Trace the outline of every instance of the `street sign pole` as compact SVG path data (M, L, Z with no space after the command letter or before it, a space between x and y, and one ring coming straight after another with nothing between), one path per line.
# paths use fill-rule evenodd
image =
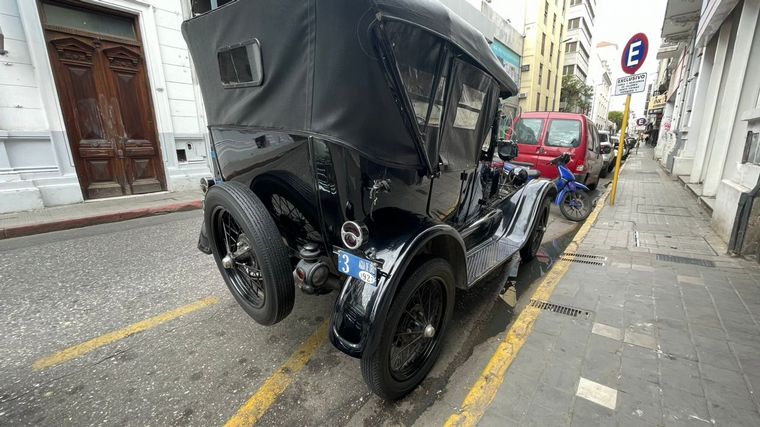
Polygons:
M614 175L610 197L610 205L614 205L616 197L617 190L623 154L625 150L626 140L626 133L630 111L631 94L645 91L647 73L636 74L643 64L649 49L649 44L648 39L644 33L638 33L633 36L624 47L621 58L621 67L623 72L629 76L618 78L616 82L615 95L627 95L619 139Z
M618 182L624 149L625 145L626 131L628 123L629 109L630 111L631 94L627 95L624 112L620 133L618 149L611 193L610 196L610 205L614 205L615 201Z

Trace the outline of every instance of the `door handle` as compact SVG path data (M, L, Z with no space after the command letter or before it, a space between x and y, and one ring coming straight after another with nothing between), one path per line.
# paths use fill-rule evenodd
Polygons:
M117 157L121 159L122 158L124 157L123 152L123 150L122 149L118 149L117 152Z

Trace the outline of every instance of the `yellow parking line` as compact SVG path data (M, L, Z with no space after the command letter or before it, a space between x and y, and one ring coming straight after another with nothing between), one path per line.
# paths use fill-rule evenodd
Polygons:
M234 416L227 421L224 427L250 426L256 423L264 414L267 410L292 382L295 376L306 364L327 339L327 334L329 319L326 319L319 327L289 358L275 373L270 376L258 390L238 411Z
M99 348L138 333L185 315L217 303L220 300L216 297L212 296L136 323L126 327L92 339L83 343L68 348L58 352L50 356L39 359L33 364L33 370L37 371L57 365L78 357Z
M504 379L506 372L532 330L533 325L539 313L539 309L530 306L526 306L515 321L504 340L500 343L494 354L462 403L460 411L450 416L444 425L447 427L472 426L476 425L490 405ZM557 285L569 268L570 262L565 260L559 259L544 278L534 293L531 298L537 300L547 300L551 296ZM594 210L589 216L566 249L567 252L575 252L579 243L586 235L597 218L609 193L609 189L599 200Z

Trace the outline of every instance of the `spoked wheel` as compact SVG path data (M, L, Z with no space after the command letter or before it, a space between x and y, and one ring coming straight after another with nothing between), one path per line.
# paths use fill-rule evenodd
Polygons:
M363 376L369 387L374 393L386 399L395 400L409 393L423 380L434 364L440 352L441 344L447 324L453 311L454 287L454 275L448 262L438 257L422 263L400 285L401 287L393 301L385 325L375 325L387 329L380 332L382 336L378 350L364 355L361 362Z
M257 177L252 188L269 211L285 238L292 247L299 247L309 242L322 242L321 234L318 228L318 224L316 208L316 196L314 190L298 177L292 174L282 171L279 171Z
M221 259L224 270L236 292L241 296L253 307L258 309L264 306L265 294L262 273L247 237L230 213L220 206L214 216L215 235L223 238L215 242L218 246L218 251L226 255Z
M284 230L291 230L295 232L292 238L302 244L311 241L320 241L321 236L304 214L304 213L295 206L286 198L279 194L271 194L271 203L273 212L276 216L276 221L282 224Z
M591 200L588 194L585 191L580 190L567 193L564 199L560 204L560 210L565 217L570 220L576 222L585 220L590 215L592 208Z
M549 197L546 197L542 202L538 212L537 218L529 238L524 247L521 249L520 254L522 261L530 261L536 256L541 244L547 228L551 201Z
M251 190L238 182L226 182L212 186L206 195L204 203L204 218L209 235L211 249L218 267L229 289L236 300L246 313L259 323L265 325L277 323L288 315L292 309L295 297L295 289L288 252L282 241L278 230L267 209Z

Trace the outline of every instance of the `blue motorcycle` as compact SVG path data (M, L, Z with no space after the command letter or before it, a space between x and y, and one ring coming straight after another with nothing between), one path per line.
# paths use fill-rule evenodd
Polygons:
M578 222L586 219L590 214L593 208L592 200L589 194L590 189L580 182L575 181L575 176L566 165L571 161L570 153L565 153L549 162L558 168L558 177L554 181L557 192L554 202L559 208L563 215L569 220ZM502 188L518 188L530 181L540 177L539 171L510 163L506 161L503 165L504 177Z

